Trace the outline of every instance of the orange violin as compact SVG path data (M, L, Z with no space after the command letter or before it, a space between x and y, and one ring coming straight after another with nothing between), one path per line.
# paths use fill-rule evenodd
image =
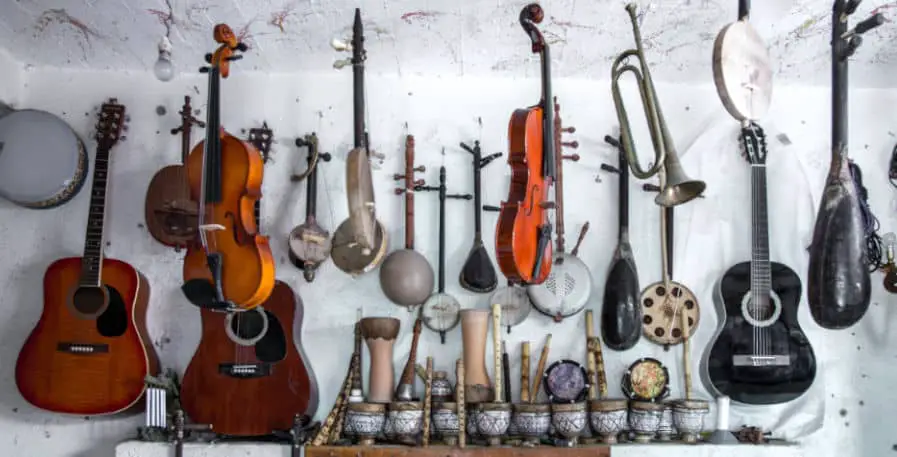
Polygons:
M508 163L513 171L507 201L502 202L496 233L496 250L499 267L510 283L525 284L542 284L551 272L552 249L551 236L552 230L547 211L554 207L554 203L548 200L550 188L553 184L556 171L555 157L554 112L551 105L552 101L549 48L537 26L544 18L544 10L537 4L529 4L520 12L520 23L532 41L532 51L539 54L541 61L542 97L538 104L524 109L518 109L513 112L509 125L509 148Z
M272 294L275 277L275 267L267 236L260 235L254 208L262 195L263 162L259 151L250 144L226 132L220 125L219 89L220 79L229 77L229 62L242 58L235 51L246 51L246 46L238 41L230 27L219 23L214 29L214 40L222 45L212 54L205 56L210 65L200 70L209 74L209 92L206 139L191 151L186 164L192 198L200 203L197 239L188 248L183 267L184 284L181 289L193 304L205 308L222 310L251 309L263 303Z

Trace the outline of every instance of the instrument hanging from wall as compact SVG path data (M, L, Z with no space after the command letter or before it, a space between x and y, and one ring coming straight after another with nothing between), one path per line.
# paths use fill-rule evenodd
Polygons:
M669 371L659 360L652 358L640 358L628 367L622 378L621 387L623 394L632 400L647 402L654 402L665 399L669 394Z
M544 18L544 11L540 5L532 3L522 8L518 20L532 42L532 52L540 54L542 91L541 100L534 106L513 111L509 124L509 146L508 163L511 168L511 181L506 201L502 202L496 232L496 251L499 267L510 283L541 284L547 278L552 266L551 226L547 211L553 208L553 203L548 200L549 189L553 184L556 172L553 99L551 87L550 56L548 45L537 26Z
M185 96L181 112L181 125L171 130L172 135L181 135L181 164L166 166L157 171L151 180L146 193L145 206L145 222L150 235L157 241L167 246L172 246L178 252L196 239L198 227L199 205L197 201L191 198L190 186L185 165L192 146L191 135L193 125L204 129L206 124L193 116L190 96Z
M405 173L393 175L395 180L404 180L405 187L394 189L397 195L404 194L405 202L405 249L394 251L387 256L380 268L380 285L385 295L393 302L401 306L411 307L420 305L426 301L432 292L434 284L434 276L433 269L425 257L414 249L414 194L416 189L425 184L424 179L414 180L414 173L427 171L424 166L414 167L415 144L413 135L407 135L405 145ZM444 228L440 228L441 241ZM440 271L441 277L444 272Z
M275 265L266 236L261 235L252 210L260 199L264 167L260 153L253 146L226 132L220 124L219 91L220 79L229 76L230 63L243 57L234 53L246 49L227 24L217 24L214 29L214 39L222 45L212 54L206 56L210 66L199 70L209 74L209 97L206 127L206 139L194 148L187 160L187 170L191 188L191 198L200 202L200 211L197 240L189 246L184 261L182 290L189 301L199 307L219 310L250 309L263 303L273 291L275 278Z
M558 322L581 311L586 304L591 293L592 283L590 271L583 261L576 256L589 226L587 221L583 227L573 252L569 254L565 252L564 237L563 172L563 160L567 159L575 162L579 160L579 155L575 154L567 156L561 153L562 147L578 148L578 142L561 142L561 132L572 133L576 131L574 127L563 128L559 111L560 107L554 98L554 134L556 181L554 186L555 192L556 227L556 247L552 261L551 271L543 283L527 286L527 292L535 309Z
M413 329L412 343L409 352L409 356L404 367L395 391L395 399L398 401L412 401L415 396L414 390L415 380L414 368L416 363L419 340L422 329L422 319L418 318L415 322Z
M439 173L439 186L427 186L419 185L414 189L418 191L437 191L439 196L439 256L438 285L437 292L429 297L423 305L421 312L424 324L430 329L439 333L441 342L445 344L445 334L458 324L460 317L460 304L452 295L445 293L445 203L448 198L469 200L473 197L469 194L447 194L446 183L446 168L441 165Z
M708 348L706 360L706 379L708 389L738 402L749 404L779 404L796 399L809 389L815 379L816 367L814 352L799 323L797 315L802 286L799 276L785 264L769 261L766 179L766 139L762 129L753 123L741 132L744 154L752 169L752 261L737 264L729 269L721 279L718 292L718 307L719 325L712 343Z
M144 380L147 375L156 376L159 371L159 362L146 329L145 320L150 291L149 284L143 274L127 263L103 256L104 230L111 149L120 141L126 120L125 107L112 98L101 106L96 129L97 147L83 257L60 258L48 267L44 276L44 304L40 319L25 341L16 362L15 381L22 396L34 406L49 411L81 415L113 414L133 407L140 408L146 387Z
M553 362L545 371L543 377L543 383L545 391L551 403L576 403L584 400L590 387L590 382L585 368L577 362L566 359Z
M498 304L501 306L501 323L506 329L509 334L512 327L520 324L527 318L532 308L532 303L525 287L518 285L509 284L505 286L497 289L490 296L489 303Z
M479 141L475 141L473 148L461 142L460 147L472 155L474 183L474 198L475 232L473 244L459 275L459 282L464 289L478 293L485 293L493 291L497 285L497 277L495 269L483 242L482 237L481 214L483 210L481 200L481 170L494 160L502 156L501 152L495 153L483 158Z
M77 195L85 182L88 168L88 159L83 142L67 123L49 112L29 109L15 111L0 102L0 196L20 206L35 209L44 209L57 207L69 201Z
M886 263L880 268L884 275L882 282L884 289L891 293L897 293L897 266L894 262L895 248L897 245L897 236L892 232L887 232L882 238L882 243L885 249L886 257Z
M884 17L878 13L860 23L853 29L848 30L847 18L856 11L860 1L834 0L832 41L832 155L822 199L819 206L809 253L807 281L808 301L813 319L822 327L828 329L843 329L852 326L864 316L869 307L871 292L871 280L867 264L862 205L854 176L849 168L848 147L848 60L862 43L860 35L884 23Z
M193 420L211 425L216 433L239 436L255 436L290 430L297 415L310 419L316 414L318 403L318 390L315 376L301 343L301 332L304 315L304 306L301 300L286 283L276 280L273 292L262 305L240 312L223 313L201 308L202 336L199 345L185 372L181 388L181 400L185 410ZM249 129L248 140L260 153L264 163L268 162L273 133L265 124L260 128ZM254 216L256 224L260 225L260 200L257 199ZM299 332L294 335L294 320L298 322Z
M336 266L346 272L354 275L367 272L374 268L382 261L388 246L387 234L382 225L376 218L374 193L371 169L370 157L373 153L370 148L368 134L365 128L365 108L364 65L366 54L360 8L356 8L351 43L344 43L336 39L332 44L337 51L352 51L352 57L348 62L353 66L353 123L354 145L347 158L346 178L348 203L350 217L340 225L334 235L332 256ZM341 60L334 65L337 69L345 66L347 61Z
M700 311L697 298L691 290L682 284L671 279L673 275L673 255L671 245L674 239L673 234L672 207L660 207L661 241L661 262L662 272L661 281L650 284L642 292L639 299L642 309L642 326L645 336L655 343L667 346L681 343L683 334L680 313L685 313L689 324L691 328L689 333L693 334L696 329L700 319ZM662 169L659 174L661 190L665 185L665 173Z
M291 181L296 182L307 179L306 220L291 231L289 239L289 259L295 266L303 271L303 276L308 283L314 280L317 269L330 255L331 247L330 234L318 224L316 216L317 192L317 175L319 163L330 161L331 155L325 152L321 153L318 149L318 139L315 133L296 139L296 146L309 148L308 163L306 171L299 175L292 175Z
M619 142L610 136L605 136L604 141L617 149L619 160L617 168L605 164L601 165L602 170L619 174L619 239L605 284L601 315L601 338L609 348L619 351L630 349L638 342L642 331L642 313L639 301L640 293L638 273L629 239L628 217L629 213L629 168L626 162L626 155Z
M633 175L639 179L646 179L659 173L662 169L666 169L667 179L666 186L662 187L655 200L658 205L669 207L685 203L701 195L707 186L703 181L690 179L685 173L680 162L670 133L661 110L648 65L645 59L638 22L636 4L630 3L625 6L632 22L636 48L627 50L620 54L613 63L611 76L613 98L621 131L621 143ZM650 169L644 171L639 164L628 116L619 87L619 79L627 72L632 72L637 81L655 153L655 159ZM639 68L627 62L629 57L638 60Z

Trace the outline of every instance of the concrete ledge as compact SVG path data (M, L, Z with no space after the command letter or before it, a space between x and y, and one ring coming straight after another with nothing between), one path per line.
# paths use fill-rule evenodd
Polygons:
M788 445L731 445L727 446L707 445L663 444L658 443L649 445L625 444L610 446L587 446L575 448L556 448L552 447L526 448L502 447L498 448L470 447L463 450L441 446L418 448L385 446L363 447L348 447L326 446L305 448L302 453L306 457L504 457L611 457L742 457L805 457L800 446ZM184 457L291 457L291 448L285 445L266 443L186 443L184 447ZM171 457L172 445L137 441L127 441L116 446L116 457Z

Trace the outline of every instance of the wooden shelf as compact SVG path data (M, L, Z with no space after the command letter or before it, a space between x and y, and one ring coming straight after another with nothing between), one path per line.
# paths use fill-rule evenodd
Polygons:
M610 447L606 446L594 445L596 446L583 446L572 448L563 448L544 446L530 448L516 447L467 447L463 449L445 446L415 447L375 446L371 447L353 446L331 446L305 447L305 457L537 457L607 457L611 455Z

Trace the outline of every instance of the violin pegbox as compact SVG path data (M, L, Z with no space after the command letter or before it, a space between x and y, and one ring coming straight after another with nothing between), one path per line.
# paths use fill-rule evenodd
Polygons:
M213 37L216 42L221 44L213 54L206 54L205 59L212 67L218 68L221 77L226 79L229 75L229 66L230 62L242 59L242 55L235 52L244 52L249 48L243 43L238 41L238 39L231 28L226 24L216 24L213 30ZM209 67L204 67L199 70L204 73L209 71Z
M101 106L99 111L95 128L95 138L100 148L109 149L118 142L127 139L121 133L127 130L127 124L129 118L126 114L126 110L124 105L118 103L117 99L111 98Z

